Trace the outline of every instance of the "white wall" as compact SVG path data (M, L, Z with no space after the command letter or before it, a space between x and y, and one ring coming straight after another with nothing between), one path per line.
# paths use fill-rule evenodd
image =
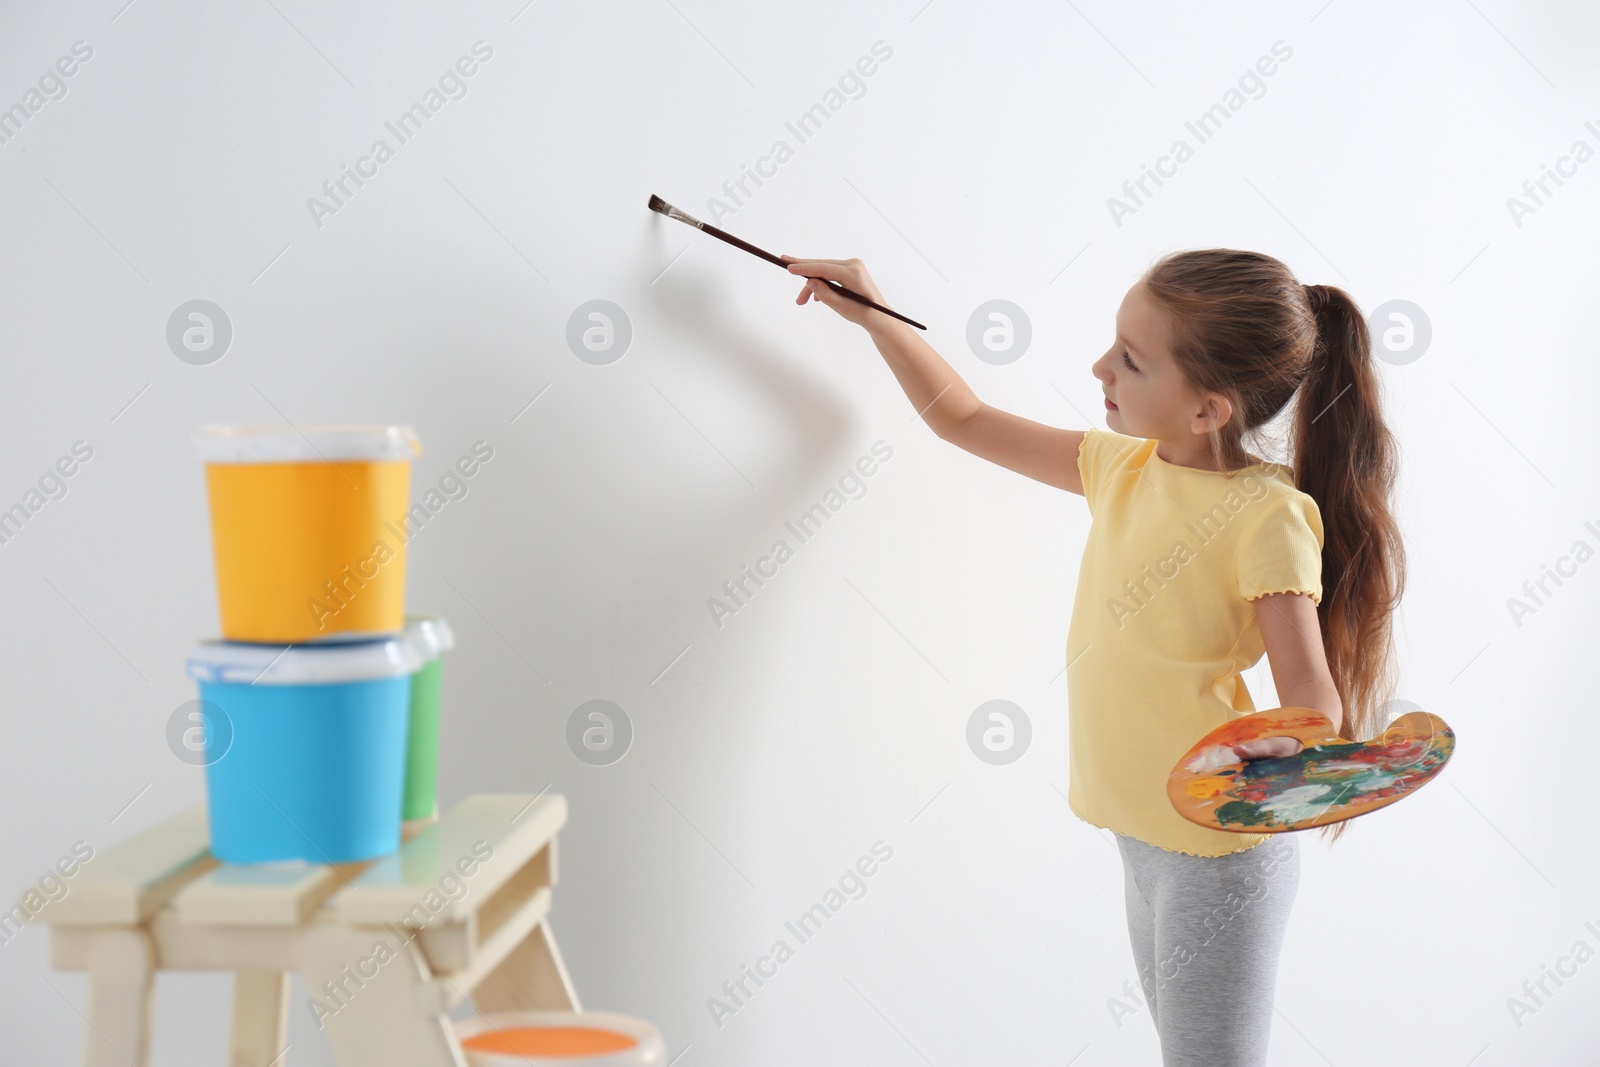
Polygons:
M949 448L921 425L865 335L826 311L794 307L795 279L644 207L653 192L709 220L708 200L783 139L795 152L722 226L777 253L864 258L881 286L988 402L1055 425L1101 424L1099 388L1087 368L1108 344L1117 301L1153 257L1178 248L1227 244L1279 255L1305 280L1345 285L1367 309L1400 298L1424 308L1434 336L1422 359L1383 369L1405 465L1399 505L1413 564L1401 631L1403 697L1447 717L1461 737L1452 766L1417 798L1363 821L1334 849L1312 834L1279 984L1274 1064L1578 1064L1593 1052L1600 963L1587 963L1520 1021L1506 1001L1600 927L1588 820L1597 562L1587 562L1519 626L1506 602L1579 541L1600 548L1600 498L1592 464L1600 162L1589 160L1519 226L1506 201L1581 140L1600 148L1595 12L1581 5L1302 3L1116 5L557 3L414 4L114 0L87 5L6 4L0 25L0 107L16 103L79 40L94 54L0 151L0 310L5 378L0 504L10 506L80 438L95 456L0 552L6 740L0 747L0 888L18 893L79 839L101 848L201 797L202 777L167 750L166 718L194 693L181 660L217 624L204 487L188 436L198 422L410 422L423 440L417 488L482 439L496 457L411 545L409 606L450 618L460 642L447 664L441 798L552 787L572 803L553 920L585 1004L654 1019L682 1064L1154 1063L1157 1044L1144 1012L1117 1022L1107 1003L1133 975L1115 847L1066 809L1065 636L1087 515L1081 501ZM6 1063L71 1062L81 1043L84 976L49 970L42 929L0 945L0 1042ZM894 855L827 927L719 1029L706 1004L880 838ZM705 604L881 438L894 455L745 608L717 629ZM155 1063L220 1063L229 985L220 975L162 975L158 985ZM478 40L494 55L337 213L315 222L305 202L376 139ZM1106 203L1281 40L1293 57L1135 214L1115 225ZM565 747L566 717L594 697L621 704L637 729L632 751L608 768L583 765ZM1009 767L980 763L964 742L967 716L999 697L1031 716L1033 748ZM167 317L195 297L223 307L235 336L219 362L190 366L167 348ZM1027 310L1034 340L1011 365L981 362L965 343L972 309L1000 297ZM593 298L621 305L634 333L623 359L595 367L567 348L568 316ZM893 53L804 145L785 128L881 41ZM297 985L287 1063L332 1063ZM1260 707L1273 703L1265 665L1251 675Z

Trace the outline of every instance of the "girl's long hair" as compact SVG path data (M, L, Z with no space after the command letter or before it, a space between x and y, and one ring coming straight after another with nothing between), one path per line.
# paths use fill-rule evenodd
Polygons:
M1175 360L1195 390L1229 396L1235 415L1210 436L1217 469L1230 470L1249 464L1244 436L1260 430L1293 400L1291 469L1296 487L1316 500L1323 525L1322 598L1317 611L1327 661L1344 709L1339 736L1352 741L1368 740L1384 729L1383 706L1393 695L1396 673L1391 623L1405 585L1404 545L1389 503L1398 470L1398 444L1383 420L1380 388L1365 318L1347 291L1327 285L1324 305L1315 313L1306 289L1280 260L1260 253L1226 249L1181 251L1160 259L1141 279L1152 299L1170 314ZM1336 842L1349 820L1322 829Z

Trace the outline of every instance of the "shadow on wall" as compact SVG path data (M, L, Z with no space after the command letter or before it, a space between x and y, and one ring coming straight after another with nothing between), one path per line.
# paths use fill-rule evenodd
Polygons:
M691 510L677 516L676 543L692 547L695 573L733 576L781 539L795 542L783 523L809 509L868 446L857 440L863 430L848 396L823 376L808 369L802 352L781 347L741 329L714 277L680 263L647 289L656 321L669 334L659 359L696 360L733 381L746 383L747 406L768 416L762 422L782 438L780 466L744 471L757 487L735 504L741 521L729 524ZM715 585L698 592L688 617L692 624L684 631L681 604L673 611L677 635L689 641L705 635L714 624L704 602L720 592ZM773 309L780 315L786 304L776 300ZM653 250L646 260L658 259Z
M773 873L792 866L787 837L772 830L795 817L779 805L755 803L773 772L788 779L796 756L784 727L766 711L787 699L762 681L802 671L782 631L805 620L779 618L762 590L723 625L729 630L761 626L758 640L745 643L735 663L706 603L781 540L800 545L785 524L808 511L870 447L871 427L863 424L847 391L827 377L829 363L802 344L773 340L777 329L751 330L742 323L777 324L812 314L778 293L769 310L732 305L723 278L746 265L736 262L701 266L680 260L641 294L660 342L651 356L663 362L657 381L669 392L673 374L690 366L718 379L762 425L764 467L731 456L757 488L732 475L719 495L726 507L677 509L651 526L667 525L681 557L638 577L636 585L612 605L601 636L613 662L657 649L663 669L691 642L694 646L673 671L700 670L704 686L674 687L672 672L652 691L650 673L634 688L673 708L670 730L646 719L641 726L654 773L641 783L637 756L626 793L614 789L588 797L591 819L638 826L624 862L595 855L614 887L635 884L654 868L680 871L657 886L664 904L641 907L614 891L593 920L607 930L611 945L648 945L643 961L696 960L716 971L697 996L727 998L713 983L771 945ZM647 231L635 251L636 261L654 274L680 250L657 231ZM704 904L707 883L718 887L721 912L714 923L662 921L692 903ZM700 828L725 856L698 851L691 865L661 842L694 840ZM618 996L661 1005L660 991L628 977L611 986ZM796 559L766 581L776 588L808 580L784 572L809 566L803 546ZM845 530L815 532L825 542L863 529L859 516L840 513Z

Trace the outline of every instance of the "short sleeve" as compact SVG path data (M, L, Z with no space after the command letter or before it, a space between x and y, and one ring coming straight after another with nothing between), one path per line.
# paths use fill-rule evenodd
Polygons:
M1143 439L1109 432L1091 427L1086 431L1079 448L1078 465L1086 502L1091 515L1095 514L1097 502L1104 486L1118 467L1125 463L1135 448Z
M1308 494L1296 491L1273 498L1254 528L1241 543L1237 567L1239 594L1249 601L1273 593L1293 592L1309 594L1319 606L1322 598L1321 553L1324 533L1318 506Z

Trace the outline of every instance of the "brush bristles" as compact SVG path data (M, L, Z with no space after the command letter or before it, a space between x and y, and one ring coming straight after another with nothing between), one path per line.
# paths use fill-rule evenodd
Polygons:
M699 228L702 224L698 220L663 200L659 196L652 194L648 203L649 209Z

